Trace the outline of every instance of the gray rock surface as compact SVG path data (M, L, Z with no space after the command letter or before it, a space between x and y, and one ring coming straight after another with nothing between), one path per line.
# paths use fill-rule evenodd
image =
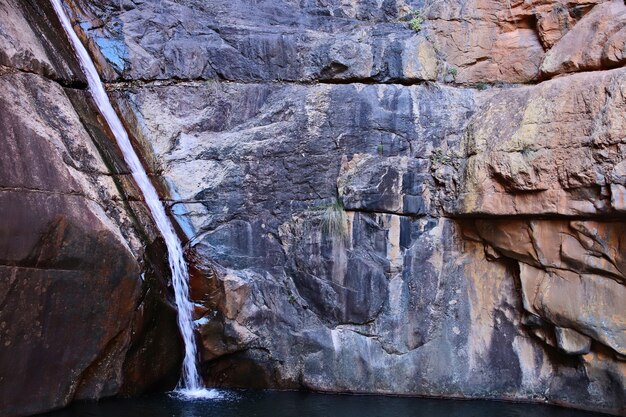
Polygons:
M108 78L110 93L139 138L152 171L168 184L171 208L188 237L205 380L212 386L244 386L546 401L623 414L626 371L624 355L623 275L618 268L619 228L599 215L621 216L623 117L623 70L572 75L528 86L506 84L536 82L565 72L541 73L543 58L554 56L604 8L619 6L597 1L427 2L223 2L201 3L182 0L159 2L79 2L74 14ZM610 66L619 66L619 37L615 37ZM411 29L409 19L422 18L420 30ZM564 216L561 220L539 219L546 214Z
M82 17L80 26L89 35L115 73L109 79L141 79L145 80L217 78L234 81L274 80L297 81L326 80L395 81L411 82L437 79L438 59L432 44L422 35L410 29L407 21L411 16L411 5L389 1L352 3L330 2L323 4L314 2L264 1L251 4L245 1L179 2L167 1L158 3L117 1L78 1L77 13Z
M599 71L538 81L570 71L541 72L542 63L564 49L577 56L565 43L587 27L599 9L619 6L602 1L386 1L379 2L203 1L76 0L71 11L108 84L109 91L134 135L152 173L166 184L163 193L187 238L204 378L209 385L263 387L551 402L625 415L626 362L624 358L624 275L621 261L624 172L624 69L610 69L621 64L619 31L611 31L610 64L600 63ZM410 28L409 19L424 18L418 31Z

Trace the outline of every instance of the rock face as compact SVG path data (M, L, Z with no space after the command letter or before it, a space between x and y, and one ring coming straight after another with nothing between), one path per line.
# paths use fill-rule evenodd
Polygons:
M172 209L188 236L205 381L217 386L244 386L546 401L625 415L626 286L621 257L626 92L623 53L623 1L324 2L236 1L203 3L181 0L168 2L75 1L74 15L109 81L110 94L140 138L152 170L169 184Z
M165 176L176 186L177 197L172 202L191 235L196 269L195 296L207 314L198 322L209 384L248 386L252 374L256 386L341 391L543 400L619 412L623 406L624 363L619 359L624 345L623 283L616 268L620 231L606 223L606 237L596 236L600 224L584 222L580 237L565 239L577 221L499 220L512 214L545 215L536 204L533 211L509 212L512 203L486 213L469 210L466 195L481 196L478 189L470 190L474 177L484 174L495 183L495 170L478 169L467 144L489 113L485 110L502 98L524 92L526 88L484 92L440 86L358 85L270 85L263 83L125 87L112 93L118 101L132 105L152 142ZM511 189L498 198L489 193L483 200L497 207L504 197L521 198L529 194ZM540 239L545 255L538 255L531 243ZM455 221L449 218L478 216L484 219ZM584 232L604 243L588 243ZM537 230L537 238L524 235L525 230ZM607 78L621 76L621 72L597 75ZM229 117L224 121L224 108L234 109ZM570 197L592 196L579 190ZM485 149L476 155L487 158Z
M579 74L553 80L531 87L518 88L497 94L485 104L466 132L462 146L467 157L465 175L458 191L458 200L450 204L449 211L456 214L489 215L563 215L571 216L617 215L624 210L624 179L622 175L626 121L622 116L626 110L626 72L622 69Z
M611 1L597 6L582 21L563 37L562 41L547 53L541 68L542 72L548 75L553 75L561 73L581 71L599 70L623 65L626 61L626 4L618 1Z
M507 1L471 0L447 2L430 1L424 6L425 14L432 22L428 30L429 37L433 37L436 48L451 65L458 69L457 82L474 84L499 82L506 83L526 83L559 73L558 71L546 74L544 66L557 51L571 47L577 50L587 49L591 46L582 41L575 45L570 44L574 33L589 24L587 14L596 4L603 3L597 10L601 20L609 23L612 19L608 16L603 16L602 8L611 3L619 8L620 1L605 2L594 0L571 1L551 0L515 0Z
M70 3L77 24L109 84L110 93L142 148L150 170L167 184L171 208L188 238L204 377L209 385L312 389L316 390L545 401L625 415L626 359L626 293L622 254L626 131L622 1L359 1L161 1L75 0ZM134 245L127 243L128 272L136 273Z
M136 201L136 194L115 147L96 118L96 111L84 89L85 82L50 5L41 2L4 0L0 5L0 185L0 336L0 413L4 416L28 415L63 406L76 399L90 399L122 393L133 394L175 383L180 359L180 350L174 310L169 307L164 249L142 203Z

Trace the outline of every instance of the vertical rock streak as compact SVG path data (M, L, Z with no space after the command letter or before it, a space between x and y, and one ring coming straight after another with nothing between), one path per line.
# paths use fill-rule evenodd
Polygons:
M182 395L197 396L205 396L208 392L202 386L196 364L197 351L194 338L192 315L193 307L189 297L189 277L187 265L183 256L182 244L178 238L154 187L150 181L140 161L131 144L127 133L121 121L113 108L95 67L87 51L74 31L60 0L51 0L57 15L73 46L87 78L90 91L101 113L105 119L123 153L125 161L142 193L157 226L165 241L168 251L168 261L172 274L172 279L178 313L178 324L184 340L185 353L181 378L179 383L178 390Z

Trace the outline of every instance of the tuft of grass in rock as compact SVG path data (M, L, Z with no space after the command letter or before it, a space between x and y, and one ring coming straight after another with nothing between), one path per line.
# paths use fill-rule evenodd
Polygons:
M322 217L322 231L327 234L334 237L346 238L348 234L347 221L346 213L343 204L338 199L335 203L325 208Z

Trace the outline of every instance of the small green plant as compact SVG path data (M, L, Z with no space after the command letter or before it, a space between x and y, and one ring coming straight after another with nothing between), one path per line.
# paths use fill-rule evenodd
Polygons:
M384 151L384 147L382 143L380 143L377 147L377 153L381 156L382 156Z
M475 88L478 90L482 91L487 89L488 85L484 82L479 82L475 84Z
M346 213L343 204L338 200L333 204L326 207L322 215L322 231L331 236L346 238L348 233Z
M417 11L413 11L411 20L409 22L409 26L413 31L418 32L422 29L422 26L424 22L424 18L421 16L421 12L419 10Z
M458 71L458 69L456 67L452 66L450 67L448 67L447 71L449 75L450 75L455 78L456 78Z

